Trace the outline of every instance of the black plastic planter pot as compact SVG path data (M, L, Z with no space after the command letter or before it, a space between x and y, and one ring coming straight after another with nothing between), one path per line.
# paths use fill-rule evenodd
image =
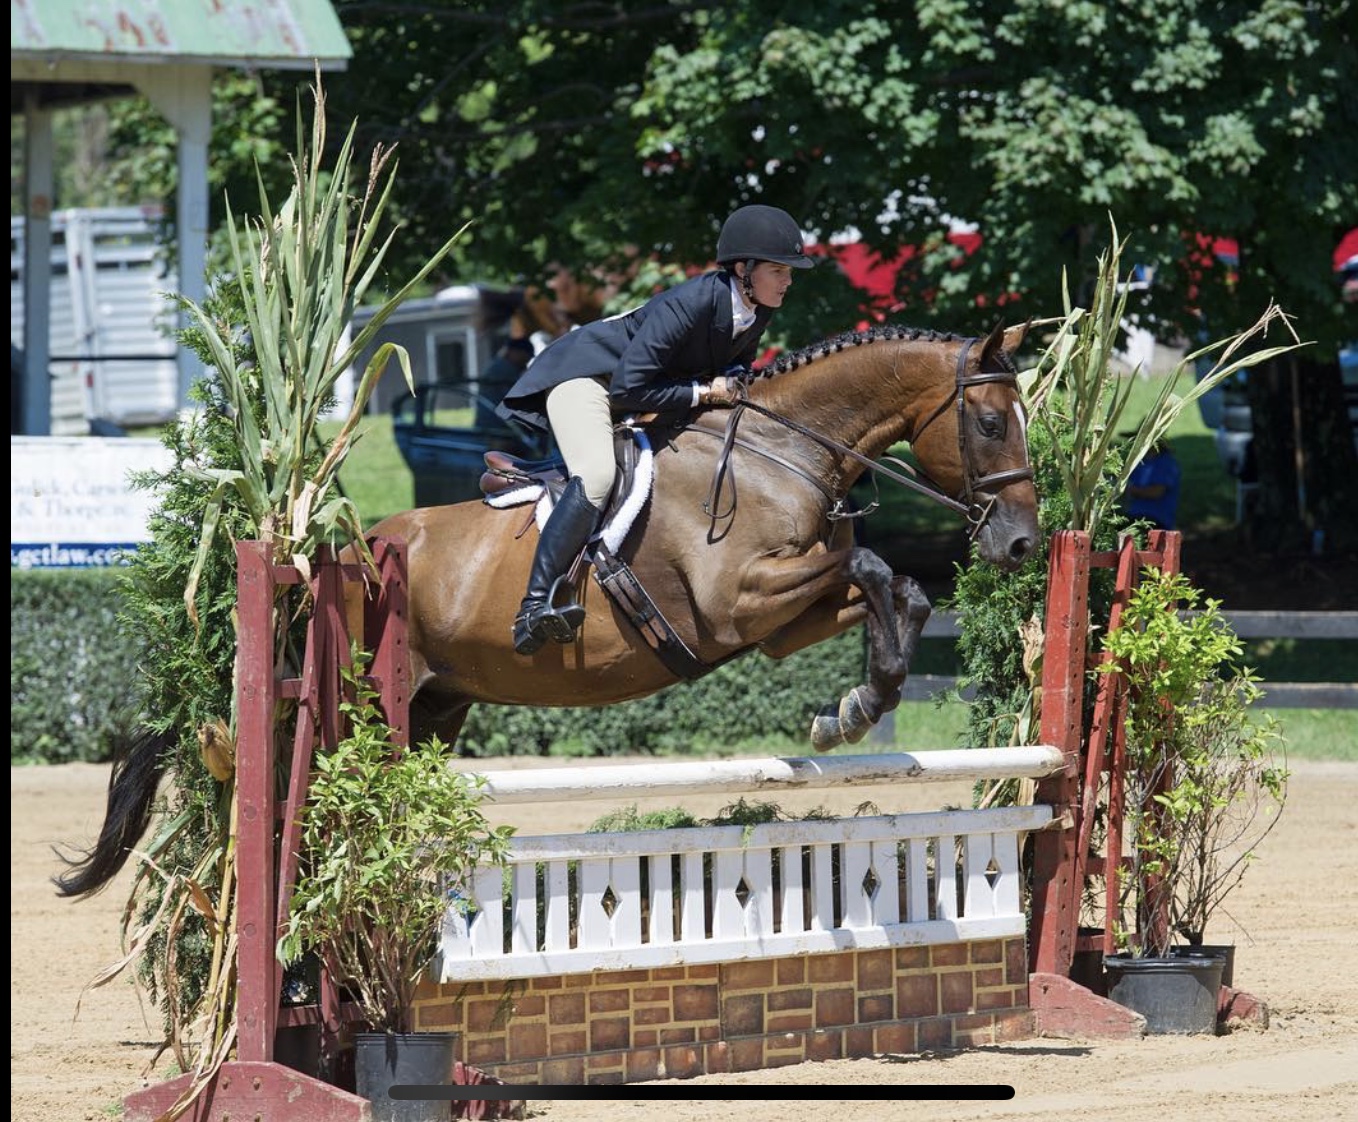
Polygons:
M414 1033L406 1034L360 1033L355 1036L355 1080L357 1094L371 1101L373 1122L448 1122L452 1117L452 1101L446 1100L394 1099L388 1094L392 1085L452 1085L454 1081L457 1033Z
M320 1078L320 1026L307 1024L278 1028L275 1040L274 1060L313 1078Z
M1217 957L1223 959L1223 967L1220 984L1227 987L1233 987L1233 966L1235 945L1216 945L1198 944L1170 948L1171 956L1192 958Z
M1145 1016L1149 1034L1215 1034L1217 1008L1224 958L1215 956L1184 957L1176 956L1139 958L1127 956L1108 956L1104 959L1108 998Z

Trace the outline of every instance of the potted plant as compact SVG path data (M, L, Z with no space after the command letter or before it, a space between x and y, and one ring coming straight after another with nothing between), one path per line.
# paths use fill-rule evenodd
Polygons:
M416 1032L415 995L437 948L438 931L449 907L469 894L460 891L476 865L504 858L512 827L491 828L481 809L476 779L451 770L449 748L436 739L410 750L399 749L374 703L372 691L351 674L357 700L341 706L350 730L333 751L317 757L303 816L301 865L278 955L286 965L313 953L350 992L371 1032L359 1034L356 1043L356 1090L373 1102L374 1121L449 1119L452 1104L389 1099L385 1090L394 1083L452 1083L454 1034Z
M1131 595L1119 625L1106 636L1103 646L1110 658L1100 669L1120 677L1126 692L1126 766L1124 791L1127 877L1119 887L1134 921L1121 929L1129 954L1108 962L1109 997L1135 1008L1144 1000L1150 1031L1212 1031L1225 958L1192 951L1201 945L1210 920L1241 881L1260 843L1275 824L1284 802L1287 772L1277 758L1282 742L1274 719L1250 711L1262 694L1251 674L1236 663L1243 650L1212 599L1204 600L1183 575L1148 569Z

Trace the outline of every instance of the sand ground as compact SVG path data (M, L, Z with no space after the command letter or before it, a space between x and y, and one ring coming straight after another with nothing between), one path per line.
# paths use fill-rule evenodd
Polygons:
M1209 942L1236 942L1235 984L1264 1000L1271 1010L1271 1026L1214 1037L1155 1036L1120 1042L1042 1038L958 1052L818 1063L668 1084L666 1101L622 1103L534 1103L533 1116L546 1122L589 1122L623 1113L634 1122L772 1122L809 1115L807 1086L818 1087L814 1116L839 1122L929 1122L1070 1117L1236 1122L1244 1116L1279 1122L1358 1121L1358 972L1347 962L1358 928L1358 763L1294 763L1286 811L1228 908L1233 916L1209 935ZM11 769L11 1119L15 1122L105 1122L118 1116L122 1096L167 1072L144 1073L158 1038L158 1016L124 980L81 994L88 981L119 955L119 917L126 898L127 872L101 896L75 903L57 898L48 879L60 869L52 845L89 843L100 823L107 769L89 764ZM868 794L884 813L969 804L965 784L875 788ZM589 825L608 805L576 803L533 808L533 832L569 831ZM965 1102L946 1088L971 1084L1006 1084L1017 1092L1008 1102ZM827 797L822 794L778 799L788 811L820 805L848 813L864 795ZM730 797L683 800L698 814L711 814ZM696 1094L720 1095L724 1086L760 1099L699 1101ZM834 1100L837 1085L872 1099ZM541 761L505 760L485 766L543 766Z

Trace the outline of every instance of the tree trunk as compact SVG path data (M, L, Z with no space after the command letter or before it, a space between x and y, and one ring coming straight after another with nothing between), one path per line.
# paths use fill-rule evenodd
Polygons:
M1259 487L1246 517L1252 547L1269 552L1314 552L1358 548L1358 456L1338 361L1321 363L1285 356L1250 371L1246 389L1253 420L1252 454Z

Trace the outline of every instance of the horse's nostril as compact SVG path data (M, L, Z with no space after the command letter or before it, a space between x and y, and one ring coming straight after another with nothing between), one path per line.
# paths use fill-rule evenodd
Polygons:
M1012 559L1016 561L1023 561L1032 553L1034 543L1032 539L1027 537L1022 537L1014 540L1010 548L1010 554Z

